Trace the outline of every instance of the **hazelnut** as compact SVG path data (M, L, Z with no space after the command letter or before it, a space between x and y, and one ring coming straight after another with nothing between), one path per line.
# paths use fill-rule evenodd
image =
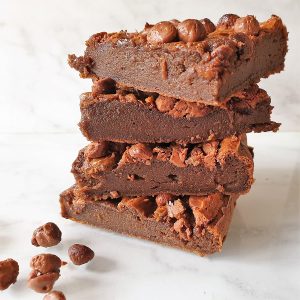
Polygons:
M177 29L171 22L165 21L155 24L148 32L147 35L147 41L152 44L168 43L173 41L176 39L177 35Z
M260 27L259 23L254 16L249 15L249 16L244 17L237 19L234 25L234 31L236 32L240 32L244 33L248 35L256 35L259 33Z
M206 32L205 28L200 21L193 19L187 19L180 23L177 28L178 30L178 35L180 40L186 42L194 42L202 40L206 37Z
M11 259L7 259L3 261L0 261L0 291L7 289L10 285L15 283L17 279L19 272L19 266L17 262L15 260Z
M60 243L62 234L60 230L56 224L51 222L49 222L37 228L33 233L33 235L31 241L32 245L36 246L37 247L41 246L44 247L51 247L56 245Z
M88 262L94 258L94 252L88 247L84 245L78 244L74 244L69 248L68 253L71 261L76 265L80 265L84 264Z
M34 270L30 273L28 280L28 287L39 293L47 293L51 291L52 290L55 283L59 278L60 276L59 272L53 272L44 274L40 274L38 271Z
M238 15L232 14L224 14L219 20L217 24L217 28L225 29L229 29L229 28L233 27L236 21L239 17Z
M129 155L133 158L142 161L146 161L151 159L153 155L152 150L151 148L146 145L141 143L137 143L137 144L132 145L128 150Z
M209 34L216 30L216 28L213 22L207 18L202 19L200 21L201 23L204 27L207 34Z
M66 298L64 294L60 291L51 291L51 292L44 296L43 300L66 300Z
M38 272L43 274L53 272L59 272L60 268L62 264L61 259L57 256L53 254L40 254L33 257L30 262L30 267Z

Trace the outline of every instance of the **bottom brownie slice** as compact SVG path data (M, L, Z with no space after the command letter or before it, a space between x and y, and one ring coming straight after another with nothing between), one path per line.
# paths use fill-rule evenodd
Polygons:
M235 205L238 195L233 195L229 196L218 193L206 196L183 196L179 197L168 194L160 194L155 197L120 198L116 199L95 201L91 199L82 198L74 193L74 186L61 194L60 199L61 209L61 213L63 217L71 219L75 221L88 224L131 236L153 241L161 244L179 248L204 256L221 250L229 227Z

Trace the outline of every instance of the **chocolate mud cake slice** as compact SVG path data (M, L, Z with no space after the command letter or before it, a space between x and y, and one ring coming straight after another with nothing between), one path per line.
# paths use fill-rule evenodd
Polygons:
M123 31L116 33L101 32L94 35L85 43L87 47L84 56L78 57L74 55L69 56L69 65L79 71L82 77L99 78L111 78L117 82L147 92L155 92L161 95L188 101L199 101L203 103L217 105L227 101L235 93L259 81L261 77L266 77L283 69L285 56L287 49L287 33L286 28L279 17L273 16L265 22L259 23L254 16L239 17L232 14L222 16L216 27L209 19L197 20L191 19L180 22L175 20L161 22L154 25L147 24L142 32L130 33Z
M202 256L221 251L223 243L227 234L238 195L227 196L217 193L207 196L187 196L175 197L169 194L161 194L156 197L143 197L110 199L95 201L94 198L86 199L82 199L74 193L74 188L70 188L61 194L60 200L62 216L75 221L99 227L104 229L131 236L147 240L193 252Z

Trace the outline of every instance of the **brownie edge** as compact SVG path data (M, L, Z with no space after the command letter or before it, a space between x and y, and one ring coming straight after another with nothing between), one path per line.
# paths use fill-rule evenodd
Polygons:
M227 234L238 195L226 196L219 193L213 195L202 197L190 197L188 202L178 199L172 202L168 202L169 207L167 209L164 205L158 206L156 201L151 197L122 198L99 201L81 199L74 195L73 190L74 187L69 188L60 195L61 213L63 217L78 222L98 227L107 230L130 236L147 240L163 245L181 249L187 251L203 256L216 252L220 252Z

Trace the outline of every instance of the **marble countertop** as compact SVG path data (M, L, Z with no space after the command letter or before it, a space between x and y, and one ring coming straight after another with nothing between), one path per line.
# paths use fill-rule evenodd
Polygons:
M0 299L9 300L19 299L28 300L42 299L42 295L36 294L26 288L26 278L29 271L29 261L32 256L46 250L31 246L30 241L32 231L44 222L54 221L63 229L63 243L49 251L67 259L67 248L74 242L86 243L96 251L96 257L89 265L77 267L70 264L62 269L62 277L55 287L64 291L69 299L79 300L92 299L114 300L157 299L240 299L271 300L300 299L300 188L300 116L299 93L300 63L299 57L300 0L275 1L269 0L238 1L234 0L216 0L209 2L201 0L125 0L98 1L90 0L53 0L49 1L31 0L0 0L0 80L1 84L0 105L0 178L1 186L0 209L0 260L11 256L20 262L21 272L18 282L8 290L0 293ZM73 183L73 178L69 172L71 164L79 149L87 144L76 126L79 119L79 94L90 89L89 80L80 80L78 74L67 67L66 58L68 53L81 54L84 50L84 41L93 33L101 31L133 30L141 29L146 21L153 22L175 18L179 19L208 17L215 22L223 13L234 12L240 15L253 14L262 21L274 13L282 17L289 31L289 51L286 62L286 71L261 81L260 86L266 89L271 96L274 107L273 120L283 124L279 133L249 135L250 143L255 147L256 181L250 193L239 201L223 253L206 258L97 230L62 219L59 215L58 194Z
M56 288L65 292L69 299L79 300L92 299L114 300L157 299L192 299L196 295L198 299L240 299L271 300L300 299L300 209L300 133L267 133L249 135L249 143L255 147L255 175L256 181L250 193L240 199L234 215L233 222L222 253L206 258L134 239L127 238L62 219L59 215L58 194L73 183L73 179L69 171L71 163L80 147L86 143L80 134L0 134L0 175L1 189L0 230L0 258L12 257L19 261L21 269L19 281L9 289L0 294L0 299L7 300L16 299L29 300L42 299L41 295L37 294L26 288L26 277L29 272L29 260L33 255L47 251L54 253L67 260L67 249L74 242L85 243L95 250L96 258L86 266L76 267L71 264L64 267ZM54 221L61 227L63 234L63 241L59 246L47 249L33 247L30 243L32 231L38 226L48 221Z

